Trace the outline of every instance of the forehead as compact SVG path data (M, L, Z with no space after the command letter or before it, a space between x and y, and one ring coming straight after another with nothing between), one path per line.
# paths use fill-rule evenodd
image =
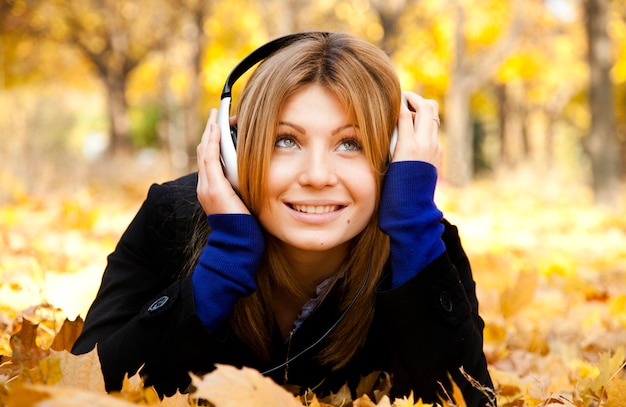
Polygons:
M329 121L334 120L357 125L353 109L347 107L350 103L346 101L346 97L342 98L338 96L333 90L318 84L314 83L302 87L285 99L280 108L278 118L279 121L299 119L311 121L320 120Z

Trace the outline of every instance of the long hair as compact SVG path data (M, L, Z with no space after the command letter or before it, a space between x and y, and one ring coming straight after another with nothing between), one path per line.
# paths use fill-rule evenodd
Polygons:
M237 109L238 133L237 150L240 192L242 198L253 214L258 214L267 190L269 164L274 147L276 130L284 101L306 85L315 84L323 87L336 96L351 117L355 118L363 138L364 152L377 177L376 204L374 214L363 231L352 240L350 250L334 282L333 290L338 290L341 296L339 313L345 310L351 302L355 301L346 315L320 346L316 356L318 362L336 369L346 364L364 344L374 314L375 290L381 276L389 251L388 237L377 228L379 200L382 180L389 161L390 137L397 122L400 106L400 85L394 69L387 55L380 49L365 41L344 33L324 33L312 32L264 60L251 75L242 93ZM267 235L267 248L263 264L257 275L257 289L252 295L239 299L230 320L230 324L239 338L264 359L269 361L270 355L272 318L271 305L272 294L278 289L291 293L297 298L305 294L272 236ZM367 280L361 293L355 298L367 276Z

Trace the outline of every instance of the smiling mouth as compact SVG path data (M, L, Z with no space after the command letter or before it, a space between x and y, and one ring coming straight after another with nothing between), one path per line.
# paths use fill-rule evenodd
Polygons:
M313 214L321 214L333 212L342 208L338 205L312 205L292 204L288 205L294 210L302 213Z

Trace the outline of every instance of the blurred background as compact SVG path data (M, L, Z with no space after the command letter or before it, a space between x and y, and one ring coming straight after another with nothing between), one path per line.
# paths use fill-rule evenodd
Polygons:
M100 176L115 174L107 182L115 183L159 162L152 180L193 171L195 150L210 108L218 106L221 87L232 67L251 50L273 37L296 31L314 29L350 31L382 47L393 58L405 89L413 90L440 103L446 157L442 179L454 186L467 187L478 177L493 177L519 169L590 186L596 203L618 206L626 146L626 0L530 0L522 2L502 0L128 0L0 0L0 202L9 202L21 196L44 193L70 181L71 188Z
M394 61L403 87L439 101L442 125L440 133L445 152L436 201L448 219L457 224L474 271L485 329L485 351L494 380L502 393L500 404L546 405L548 400L586 400L575 405L598 405L610 383L622 383L621 395L626 394L626 381L613 381L626 355L626 215L623 190L626 154L626 0L66 0L0 0L0 355L11 355L10 339L25 318L39 323L38 340L43 344L53 336L64 316L84 315L97 290L107 257L146 196L148 186L195 170L195 154L210 108L216 108L225 78L239 60L265 41L291 32L314 29L349 31L383 48ZM235 104L242 85L234 87Z

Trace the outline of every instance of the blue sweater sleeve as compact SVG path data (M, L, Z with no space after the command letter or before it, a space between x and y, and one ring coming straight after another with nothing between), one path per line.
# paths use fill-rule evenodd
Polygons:
M251 294L256 288L256 282L255 277L261 263L264 250L264 237L260 226L257 221L252 215L238 214L216 214L208 216L208 220L211 230L205 247L202 252L192 275L192 283L194 295L194 302L197 314L210 331L214 332L221 327L233 310L235 302L241 297Z
M379 216L379 226L390 238L390 251L392 275L392 287L397 287L408 281L439 256L445 252L445 245L442 239L444 227L441 223L443 215L434 202L434 194L437 178L437 170L433 165L420 161L404 161L391 163L383 184Z

